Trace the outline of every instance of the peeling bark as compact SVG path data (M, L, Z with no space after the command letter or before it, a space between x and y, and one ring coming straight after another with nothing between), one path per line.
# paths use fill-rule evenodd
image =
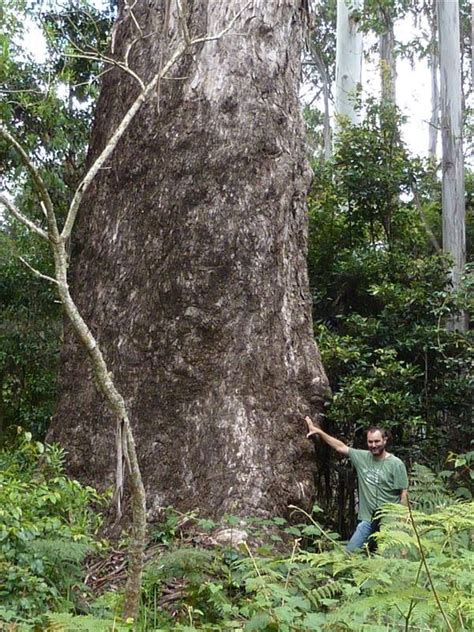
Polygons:
M305 438L304 414L318 415L328 385L313 338L305 257L307 233L305 199L311 176L304 154L303 127L297 100L304 3L288 0L271 3L254 0L243 12L232 33L186 56L158 86L155 99L144 104L107 164L87 192L79 210L77 235L73 240L70 282L75 300L97 338L129 410L152 519L168 504L185 511L199 507L202 514L220 518L224 513L267 516L284 513L289 504L308 505L314 497L312 450ZM84 355L68 330L62 354L61 397L49 436L67 447L72 474L101 488L113 482L113 443L104 429L110 414L94 388ZM147 81L164 62L178 29L175 5L172 1L168 26L163 28L166 2L136 2L132 14L122 2L115 33L115 53L120 57L134 40L129 59L134 72ZM138 92L132 78L116 69L105 75L91 143L90 162L100 153ZM224 2L188 2L188 27L192 36L220 31L246 3L239 0Z

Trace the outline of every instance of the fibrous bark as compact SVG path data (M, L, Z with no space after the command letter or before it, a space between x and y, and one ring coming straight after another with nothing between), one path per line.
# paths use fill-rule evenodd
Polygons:
M395 50L394 20L392 15L391 8L388 6L379 8L379 16L383 29L379 37L380 59L381 93L381 99L383 104L392 106L396 106L396 82L397 76Z
M305 261L306 239L305 195L311 178L302 143L303 128L297 101L304 2L283 0L276 3L209 0L187 4L190 35L220 32L238 11L244 9L231 32L219 41L205 43L193 54L188 54L160 84L153 99L144 105L80 205L77 237L73 241L70 283L76 300L98 339L130 411L151 517L170 503L183 511L199 507L203 514L219 517L225 513L270 515L284 512L288 504L307 504L314 495L312 452L304 437L304 415L319 412L327 383L313 338ZM71 473L100 487L113 483L114 443L107 429L109 413L94 387L85 357L67 330L62 354L61 397L48 439L58 440L68 449ZM146 80L165 62L179 30L175 3L137 1L131 10L121 2L114 40L114 54L123 57L132 42L128 61L135 72ZM105 75L91 142L89 161L99 154L138 92L132 78L116 69Z

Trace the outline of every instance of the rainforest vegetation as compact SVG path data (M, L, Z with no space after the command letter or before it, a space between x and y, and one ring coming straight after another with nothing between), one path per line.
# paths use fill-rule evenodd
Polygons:
M18 149L4 134L0 139L1 193L13 200L17 216L1 211L0 228L0 630L85 631L101 630L256 631L455 631L473 629L472 583L473 477L474 447L472 443L473 336L469 323L473 303L474 175L468 157L462 167L465 205L465 259L459 268L455 254L447 249L442 147L430 138L430 153L409 151L403 132L407 113L400 111L390 81L390 55L382 63L380 96L367 96L363 89L353 96L349 114L336 102L336 0L314 3L301 71L305 85L312 86L313 101L300 103L306 124L306 150L311 162L312 181L307 200L307 263L314 335L331 391L321 406L320 420L328 432L364 449L366 428L382 425L391 432L391 449L410 470L409 506L386 505L376 553L345 554L343 544L355 526L356 480L350 464L321 445L314 445L314 502L311 507L290 504L285 512L264 517L231 512L209 517L197 498L194 509L167 506L148 523L137 613L124 608L128 560L135 535L128 522L114 524L117 489L109 484L95 487L71 477L68 450L46 438L61 395L61 357L65 323L54 280L55 270L48 243L22 219L44 226L51 221L38 201L37 169L50 194L62 230L74 195L91 162L87 155L94 113L114 34L115 5L3 0L0 57L2 128L15 137L34 169L26 169ZM394 59L410 59L414 65L437 60L436 1L368 0L354 5L366 56L379 59L384 35L400 20L415 25L410 41L394 42ZM469 2L459 1L460 49L464 157L472 150L472 83L469 44L471 30ZM31 52L24 42L40 31L45 53ZM77 250L73 234L67 248L72 260ZM328 107L345 114L330 120ZM247 537L235 545L235 538L244 528ZM234 543L218 538L224 531Z

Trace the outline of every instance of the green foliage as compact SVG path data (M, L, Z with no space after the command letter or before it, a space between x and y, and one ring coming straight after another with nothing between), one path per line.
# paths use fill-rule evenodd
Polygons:
M472 333L463 334L445 330L446 319L460 310L473 308L470 296L472 280L466 273L465 286L455 296L447 285L448 260L433 249L424 224L428 220L440 243L440 220L439 183L434 175L418 161L409 157L399 137L397 115L372 103L368 105L366 118L360 126L344 128L332 162L317 166L310 206L309 274L313 297L315 329L324 364L334 393L333 400L326 410L327 423L348 438L356 435L356 442L363 443L363 429L380 423L393 430L397 451L402 457L440 466L450 449L464 449L471 413L469 405L473 386L472 357Z
M90 57L104 51L111 24L111 13L98 10L86 2L69 3L62 7L54 3L25 3L18 0L8 0L2 4L2 23L7 26L0 35L0 76L2 87L0 98L0 116L4 125L14 133L40 172L49 190L58 213L59 220L82 176L94 103L98 92L96 77L100 69L100 63ZM56 379L61 331L61 317L58 304L54 302L54 291L42 280L38 279L19 261L20 257L45 274L51 274L52 264L48 248L16 221L7 216L0 219L0 394L0 435L5 435L10 427L20 424L40 439L44 437L54 408L56 393ZM9 191L23 213L41 224L45 221L31 177L25 174L17 153L2 140L0 144L0 174L2 191ZM44 59L33 56L24 44L31 36L28 29L37 28L44 36L47 53Z
M92 489L66 477L62 472L63 452L55 446L46 446L32 440L31 433L20 432L17 447L0 452L0 600L2 608L17 619L39 615L51 606L73 607L73 588L81 585L82 563L86 554L97 547L94 535L101 523L99 515L93 512L92 506L102 503L104 499ZM6 614L2 610L0 620Z
M378 537L378 553L346 555L339 541L312 517L309 524L290 525L283 518L249 521L250 540L258 541L266 534L266 546L242 545L238 550L214 545L210 548L190 545L200 532L191 537L184 532L192 526L214 529L216 525L200 520L195 513L184 515L169 510L163 526L156 529L156 533L167 535L159 546L160 553L149 562L145 571L140 618L137 622L124 622L118 617L123 596L116 592L106 593L96 600L85 593L88 615L78 615L73 609L74 586L80 587L79 566L83 551L73 545L91 546L90 530L77 529L77 522L95 527L87 504L96 497L90 490L74 487L75 500L66 492L53 503L63 455L56 449L45 450L26 435L15 455L3 455L3 465L17 482L16 488L35 477L39 499L27 487L10 495L15 504L8 507L9 513L21 516L25 529L30 528L28 512L38 515L34 525L46 527L33 539L10 538L17 560L23 556L22 578L36 577L39 594L30 594L17 575L17 592L0 605L0 623L18 630L73 631L140 631L217 632L221 630L279 632L394 630L445 632L447 620L453 631L473 629L474 617L470 601L472 556L470 537L474 526L474 503L460 502L456 496L457 474L471 461L471 454L451 456L453 468L439 476L420 465L412 475L411 512L399 505L387 505L383 511L383 527ZM54 553L57 557L63 594L52 581L56 569L47 566ZM240 525L241 519L228 516L228 527ZM19 602L23 598L36 605L19 609ZM57 522L53 535L47 531L53 520ZM4 483L2 479L0 499L4 507ZM42 574L36 569L40 561L45 566ZM43 596L41 580L50 593ZM46 481L50 483L47 492L40 484ZM24 503L19 500L19 493L26 493ZM312 516L322 514L317 506ZM2 565L11 560L4 556ZM64 592L68 581L70 590Z
M33 432L37 438L43 437L47 429L54 407L56 395L56 378L61 330L60 311L55 301L52 288L42 280L35 278L27 268L18 260L19 255L25 258L35 267L49 272L45 248L35 240L29 240L21 226L11 225L8 232L0 233L0 432L4 441L9 429L19 425Z
M139 630L206 630L273 631L294 632L310 630L333 631L390 630L394 629L443 631L447 629L444 618L448 620L452 630L471 630L474 614L469 602L472 558L470 535L474 524L472 503L459 503L446 486L447 473L440 478L421 466L413 477L415 484L410 493L415 500L411 518L406 508L399 505L387 506L383 513L383 528L378 537L379 554L368 556L364 553L348 556L337 542L326 538L324 528L320 526L313 538L326 540L325 546L314 546L312 551L302 550L300 537L294 540L290 553L266 549L260 552L244 547L229 556L229 550L216 548L211 551L186 548L172 551L152 562L147 571L142 616L138 626ZM438 494L436 505L427 501L428 513L421 501L426 495L424 484L430 482ZM298 526L292 532L301 536L304 526Z

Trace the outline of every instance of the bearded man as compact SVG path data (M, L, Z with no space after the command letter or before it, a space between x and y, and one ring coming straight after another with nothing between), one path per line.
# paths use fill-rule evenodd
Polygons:
M348 457L357 471L359 506L357 527L347 544L346 551L352 552L363 547L368 541L371 535L379 530L379 522L376 515L379 509L386 503L398 503L407 504L408 477L405 465L400 459L386 450L388 435L385 429L378 427L372 427L367 432L367 442L368 450L355 449L326 433L307 416L305 420L308 427L308 438L318 436L326 443L340 454Z

